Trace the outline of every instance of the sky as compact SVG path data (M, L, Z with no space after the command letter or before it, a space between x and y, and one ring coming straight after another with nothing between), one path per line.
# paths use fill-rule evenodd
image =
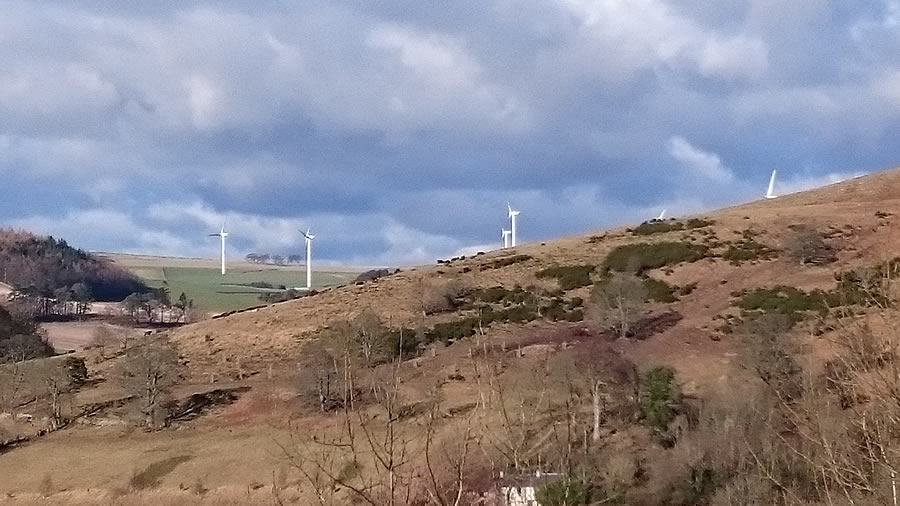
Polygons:
M519 211L519 242L547 240L645 220L659 214L686 215L762 197L772 169L778 169L777 194L805 189L900 165L900 0L461 0L449 3L416 0L174 1L139 2L0 0L0 225L60 236L82 249L216 258L219 243L208 235L227 223L231 257L253 252L302 253L300 227L314 230L314 255L324 261L362 265L430 263L438 258L499 247L507 200Z

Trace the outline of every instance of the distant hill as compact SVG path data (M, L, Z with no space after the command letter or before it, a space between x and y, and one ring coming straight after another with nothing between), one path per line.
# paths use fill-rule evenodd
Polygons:
M80 282L89 287L94 298L99 301L118 301L135 292L147 290L146 286L139 278L109 261L68 245L65 240L39 236L23 231L8 229L0 229L0 281L17 289L31 288L42 295L51 296L56 289L69 287Z

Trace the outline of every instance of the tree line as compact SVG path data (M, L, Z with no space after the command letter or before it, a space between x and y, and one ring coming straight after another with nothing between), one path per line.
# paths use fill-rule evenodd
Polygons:
M180 296L173 301L168 288L160 287L130 294L123 301L124 310L135 323L143 322L152 323L186 323L192 319L195 308L193 299L188 297L185 292L181 292Z
M303 256L295 254L285 256L277 254L261 253L250 253L245 256L245 260L250 263L283 265L294 264L299 264L303 263Z
M57 298L57 290L64 289L72 291L79 285L83 285L95 300L102 301L120 301L131 293L144 291L147 287L134 275L108 261L71 246L64 240L50 236L42 237L23 231L8 229L0 229L0 281L19 289L48 298Z

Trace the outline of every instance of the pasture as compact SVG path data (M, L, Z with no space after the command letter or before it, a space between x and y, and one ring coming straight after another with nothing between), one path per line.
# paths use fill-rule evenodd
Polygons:
M280 290L281 285L287 288L306 286L305 267L301 265L283 266L254 264L241 261L228 262L226 276L221 276L218 262L213 260L116 254L102 254L141 278L150 286L168 288L173 301L183 292L192 299L197 308L214 313L249 307L260 304L259 295ZM320 270L314 266L313 277L313 288L320 289L350 283L364 269L338 266L325 266ZM268 284L274 288L266 288L260 284Z

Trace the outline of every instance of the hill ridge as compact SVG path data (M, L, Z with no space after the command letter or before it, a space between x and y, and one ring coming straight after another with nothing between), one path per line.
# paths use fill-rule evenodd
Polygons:
M695 230L678 230L645 236L635 235L623 227L493 251L456 262L412 269L372 282L338 288L316 295L178 329L172 337L197 363L209 354L231 356L246 363L297 356L306 337L370 308L391 326L430 326L464 317L464 311L422 316L420 299L429 285L453 282L476 288L527 286L541 282L534 273L554 265L601 265L614 248L630 243L689 240L701 244L705 234L713 234L718 242L732 242L751 229L756 240L778 250L790 225L807 224L835 237L831 240L841 242L837 262L828 269L796 266L783 257L767 261L746 261L738 268L719 258L650 270L650 276L681 286L698 283L696 291L671 306L694 314L652 341L635 345L642 353L664 358L666 345L676 346L685 334L691 334L689 347L716 343L713 317L731 306L733 291L771 284L776 280L806 288L826 288L834 284L832 269L852 269L892 256L894 238L900 239L900 230L891 218L900 208L900 174L900 170L891 170L769 200L765 199L696 215L712 220L713 225ZM528 260L496 268L483 268L492 262L517 255L528 255ZM572 290L571 297L588 298L588 288ZM215 336L213 346L205 339L207 335ZM509 324L497 328L518 328Z

